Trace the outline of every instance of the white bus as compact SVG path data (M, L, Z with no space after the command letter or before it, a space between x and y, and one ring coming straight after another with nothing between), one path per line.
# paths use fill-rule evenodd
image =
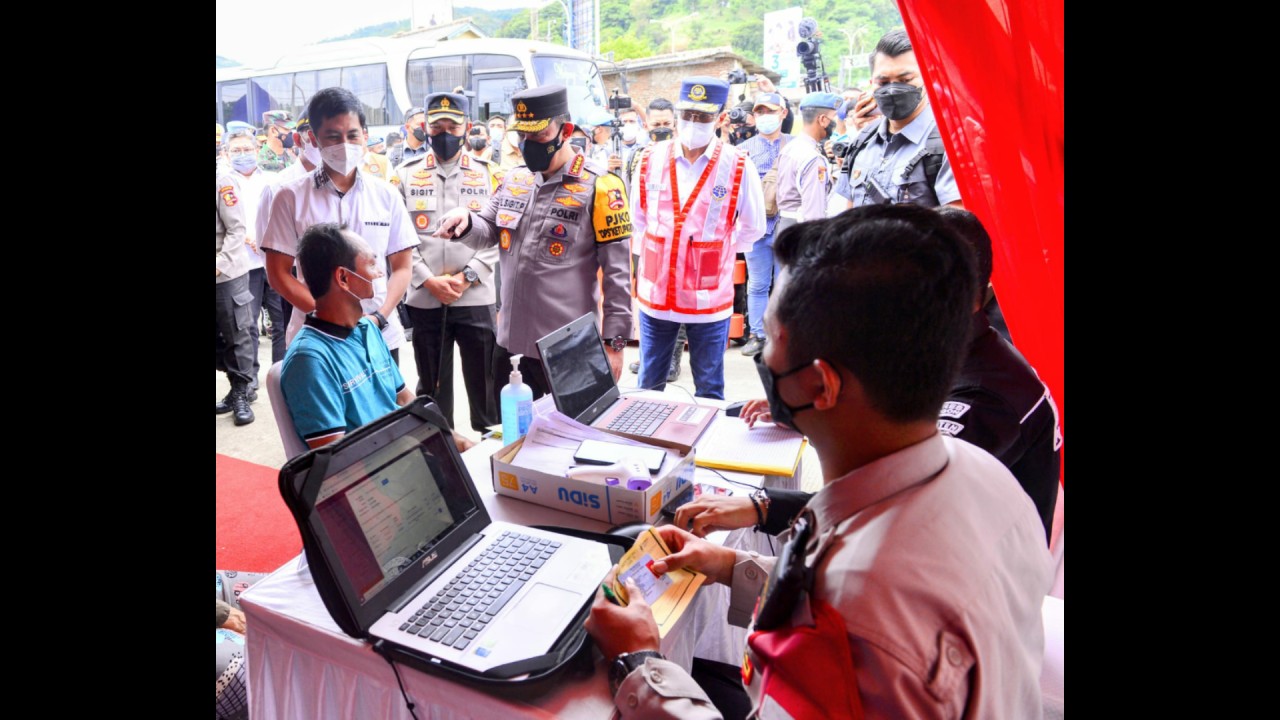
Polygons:
M339 85L352 91L362 102L371 134L377 135L400 126L406 109L422 105L427 94L463 87L471 105L471 120L484 123L492 114L511 115L510 95L522 89L556 83L567 86L572 117L583 117L591 107L605 105L605 93L598 69L591 56L568 47L537 41L509 39L465 39L434 42L410 36L402 38L365 38L317 45L282 57L273 67L257 68L236 67L216 70L216 123L240 120L260 127L265 110L284 109L299 117L312 95L320 89Z

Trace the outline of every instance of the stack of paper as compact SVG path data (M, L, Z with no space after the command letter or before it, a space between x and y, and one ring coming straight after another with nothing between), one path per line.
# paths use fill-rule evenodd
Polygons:
M765 475L794 476L807 441L803 435L771 423L757 422L752 429L740 418L720 415L706 431L696 445L696 466L747 472Z

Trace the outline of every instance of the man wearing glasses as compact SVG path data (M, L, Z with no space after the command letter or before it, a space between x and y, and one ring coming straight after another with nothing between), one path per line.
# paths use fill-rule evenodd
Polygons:
M713 77L692 77L684 80L676 106L678 117L678 140L659 141L643 154L632 188L634 208L634 250L640 257L636 294L641 306L640 325L641 351L640 388L664 389L680 324L686 325L697 396L724 399L724 357L734 296L732 275L736 252L747 252L767 229L760 175L748 154L714 136L729 90L728 83Z

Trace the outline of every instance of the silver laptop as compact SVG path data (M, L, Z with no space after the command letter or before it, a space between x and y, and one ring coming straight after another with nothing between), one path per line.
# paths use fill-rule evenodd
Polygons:
M715 417L717 408L675 401L622 397L611 372L594 314L587 314L538 340L537 345L557 409L562 413L586 425L639 440L660 439L692 447Z
M491 522L448 431L410 413L399 420L334 454L317 488L303 494L311 499L309 524L346 601L370 636L407 649L435 663L449 663L482 673L548 653L595 592L611 566L608 549L602 544L503 522Z

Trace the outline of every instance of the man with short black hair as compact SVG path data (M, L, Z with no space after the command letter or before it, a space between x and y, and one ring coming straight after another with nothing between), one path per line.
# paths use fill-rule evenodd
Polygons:
M262 246L267 250L267 274L272 287L301 312L293 313L285 340L290 341L301 327L304 314L314 310L315 300L302 279L290 275L298 240L315 222L338 222L348 226L386 260L389 278L378 277L373 297L365 300L365 311L374 319L396 359L405 335L395 306L405 293L411 276L411 250L418 242L400 193L390 184L359 172L365 151L367 129L362 102L349 90L335 87L321 90L311 98L307 113L311 126L308 138L318 147L323 164L310 174L287 183L277 188Z
M416 105L404 113L404 141L403 146L397 157L392 158L393 169L405 160L425 154L427 150L427 135L425 125L425 108Z
M298 242L298 264L315 298L315 311L309 315L287 353L280 374L281 390L298 435L311 449L325 445L413 400L415 394L407 387L394 360L372 320L363 311L361 302L375 296L375 282L382 274L383 259L357 235L333 223L319 223L309 228ZM474 444L454 433L459 452Z
M263 113L264 129L267 138L259 150L258 165L266 172L279 172L294 164L295 160L293 152L293 133L296 126L293 122L291 114L284 110L274 110Z
M730 586L730 623L752 626L740 673L755 714L789 717L926 717L1037 718L1043 713L1039 677L1045 641L1040 608L1051 583L1051 561L1033 505L1004 465L976 446L940 435L936 421L967 343L975 285L973 256L966 243L935 213L911 206L874 206L843 213L814 234L811 222L783 231L774 246L782 268L764 324L770 340L755 360L776 420L790 423L810 438L821 460L825 486L810 500L777 559L739 552L697 538L672 525L655 529L673 552L651 563L655 575L681 566L705 573L709 581ZM627 580L631 603L621 608L598 595L586 626L610 665L615 702L624 717L717 717L712 701L681 667L661 657L657 626L640 590Z
M849 200L849 207L886 203L909 203L929 207L944 205L961 206L961 197L933 115L913 47L905 30L890 31L880 39L872 56L872 83L875 92L863 96L854 107L853 122L858 125L877 107L884 116L862 129L853 142L841 170L836 190Z

